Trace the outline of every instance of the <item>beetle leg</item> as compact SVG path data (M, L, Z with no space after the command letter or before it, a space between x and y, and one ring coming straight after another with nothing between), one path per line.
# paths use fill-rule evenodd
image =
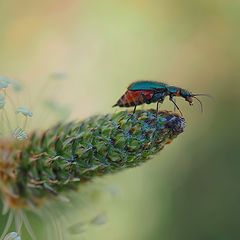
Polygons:
M176 102L176 99L172 97L172 101L175 103L174 106L174 113L176 110L176 104L175 106Z
M177 107L176 108L177 103L176 105L176 100L173 95L170 95L169 98L169 100L173 102L174 104L174 113L176 111Z
M161 100L157 101L156 113L156 117L158 115L159 107L159 103L161 103L162 104L164 100L165 99L159 99Z
M132 115L136 112L136 110L137 104L135 102L136 106L135 104L134 107ZM146 97L142 92L141 95L143 98L145 102L147 99Z
M134 113L135 115L137 105L135 105L132 113L129 113L129 117L127 121L128 122L133 116L134 118Z
M141 93L141 95L143 99L146 103L149 103L149 101L143 93ZM133 116L136 111L137 105L138 104L134 105L133 114L132 112L131 117ZM139 98L139 100L140 100L140 99Z
M136 110L137 104L136 106L135 104L133 111L132 115L133 114L137 111Z
M174 106L177 108L181 115L182 117L183 115L179 107L178 106L172 98L171 96L169 100L172 102L173 102Z
M158 100L156 110L156 119L158 117L159 105L160 102Z

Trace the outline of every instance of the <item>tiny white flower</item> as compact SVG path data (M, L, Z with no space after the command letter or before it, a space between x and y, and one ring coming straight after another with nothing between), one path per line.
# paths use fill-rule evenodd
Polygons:
M13 137L17 139L18 140L22 141L27 139L28 137L27 133L21 128L17 127L13 132Z
M26 107L19 107L16 112L19 113L23 114L25 117L32 117L33 115L33 113Z
M3 240L21 240L21 237L17 234L19 233L13 232L8 233L6 236L5 236Z
M81 234L85 232L87 228L87 222L79 222L69 227L68 230L70 234L75 235Z
M9 78L2 76L0 76L0 89L6 89L9 85L11 82Z
M11 79L10 82L12 85L14 91L16 92L20 92L23 88L22 82L21 84L19 81L18 81L14 79Z
M89 222L92 224L97 225L101 225L106 224L107 220L107 217L105 213L101 213L99 214Z
M62 72L55 72L51 74L50 77L51 79L56 80L63 80L67 79L68 75L66 73Z
M6 101L5 100L5 96L2 94L0 94L0 109L4 108Z

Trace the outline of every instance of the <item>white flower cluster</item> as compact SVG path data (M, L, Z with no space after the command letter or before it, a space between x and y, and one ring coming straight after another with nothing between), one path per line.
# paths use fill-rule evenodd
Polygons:
M14 103L8 94L7 89L11 86L13 87L14 92L19 92L22 88L21 84L15 80L4 76L0 76L0 117L1 115L0 121L2 128L5 120L11 135L18 140L22 141L27 139L28 137L28 133L27 135L26 129L28 118L33 116L33 114L27 107L23 106L21 106L16 109L16 108ZM12 128L6 109L6 105L8 101L11 104L14 109L16 115L21 114L25 119L24 118L24 123L22 127L19 127L18 125L14 128ZM2 134L1 131L0 134Z
M15 232L11 232L9 233L5 236L3 240L21 240L21 237Z

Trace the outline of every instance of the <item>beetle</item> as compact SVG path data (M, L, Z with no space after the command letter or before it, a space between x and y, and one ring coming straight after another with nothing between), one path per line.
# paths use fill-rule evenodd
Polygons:
M203 111L203 107L202 102L195 96L203 96L212 97L207 94L195 94L185 89L178 87L169 85L165 83L161 82L144 80L140 80L130 84L126 91L117 102L113 107L119 106L120 107L134 107L133 114L134 114L138 105L146 104L157 103L156 113L158 113L159 103L163 103L165 98L169 95L169 100L173 103L182 116L182 113L175 101L174 97L181 97L185 99L189 104L189 105L193 105L193 98L197 100L200 104L202 113Z

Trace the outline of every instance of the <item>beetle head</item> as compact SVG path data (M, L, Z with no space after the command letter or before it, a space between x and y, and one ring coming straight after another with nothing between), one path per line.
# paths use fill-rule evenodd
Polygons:
M181 90L181 96L185 98L185 100L189 102L189 105L193 105L193 99L196 99L199 103L201 107L201 112L203 112L203 105L201 101L196 97L199 96L203 96L213 99L211 95L207 94L194 94L186 90L182 89Z
M184 89L180 89L180 96L184 98L188 103L189 101L189 105L193 105L193 94L189 91Z

